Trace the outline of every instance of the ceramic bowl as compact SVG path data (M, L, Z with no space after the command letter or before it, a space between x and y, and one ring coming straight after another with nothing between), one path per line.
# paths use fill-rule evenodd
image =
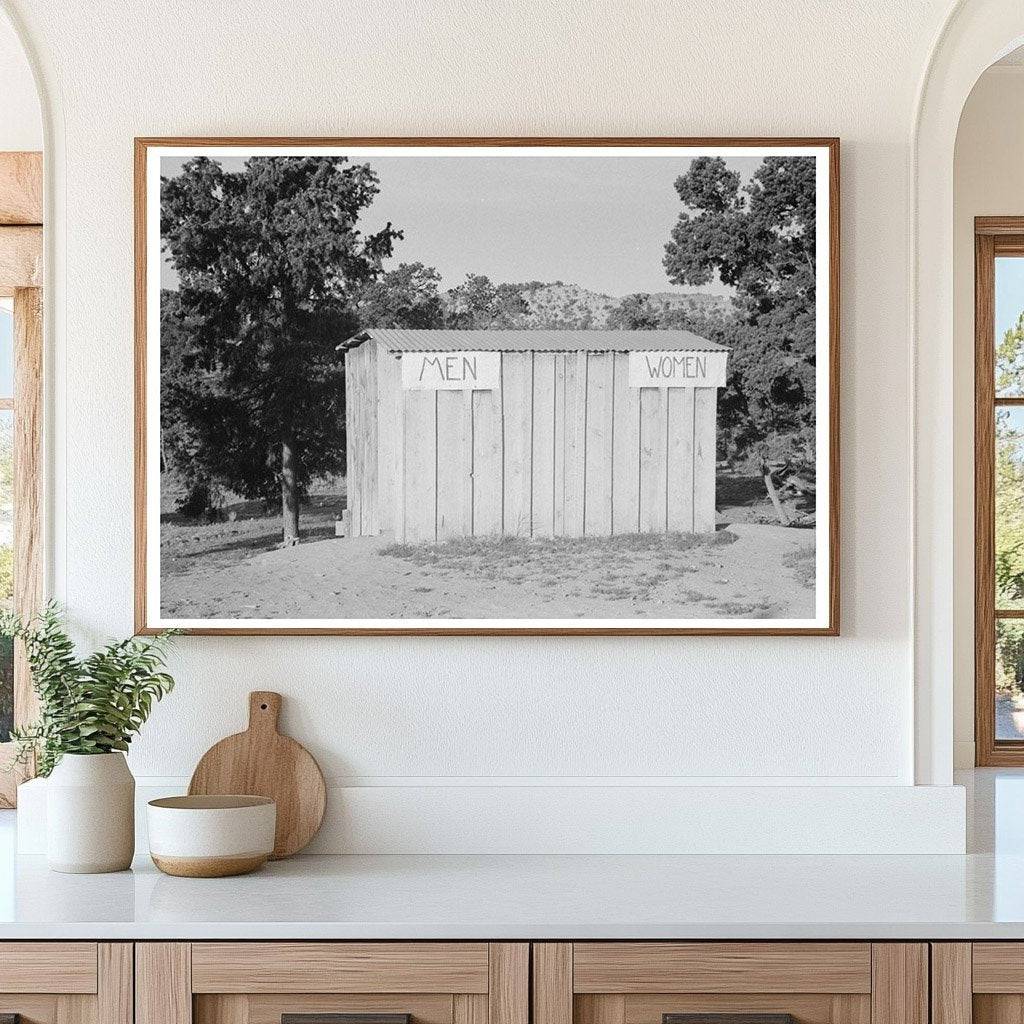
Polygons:
M221 877L248 873L260 867L271 855L275 841L276 806L274 801L264 797L240 795L199 795L163 798L150 801L147 810L150 852L154 865L167 874L186 877Z

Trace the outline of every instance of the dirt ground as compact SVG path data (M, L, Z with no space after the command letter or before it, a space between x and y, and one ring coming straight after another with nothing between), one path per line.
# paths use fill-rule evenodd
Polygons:
M192 522L174 513L164 514L162 526L162 613L170 618L567 618L811 618L814 610L814 531L804 526L779 526L761 488L725 481L719 487L734 503L720 505L718 533L708 537L674 534L575 539L466 538L437 545L394 545L389 538L335 538L334 523L345 503L338 493L313 496L302 515L303 543L292 549L279 549L279 517L254 502L227 505L219 522Z

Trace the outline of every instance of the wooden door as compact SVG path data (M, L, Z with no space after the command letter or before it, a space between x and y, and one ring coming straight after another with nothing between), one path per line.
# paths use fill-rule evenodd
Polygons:
M133 946L129 943L62 942L0 942L0 1018L9 1015L23 1024L132 1024Z
M818 943L610 942L606 943L539 943L533 947L533 1024L928 1024L928 952L926 944Z
M350 943L290 942L141 943L136 946L136 1024L313 1024L329 1015L333 1024L528 1024L529 994L529 947L526 943L442 942Z

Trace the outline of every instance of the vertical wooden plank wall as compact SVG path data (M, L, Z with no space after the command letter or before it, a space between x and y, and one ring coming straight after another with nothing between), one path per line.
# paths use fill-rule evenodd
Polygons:
M640 485L639 490L640 512L640 533L663 533L667 527L666 463L667 421L666 413L668 389L642 388L640 392Z
M612 353L593 353L587 357L585 439L584 534L591 536L609 536L612 532L613 475L612 468L614 424L614 370Z
M504 429L503 480L503 515L501 533L527 537L532 535L533 435L533 353L505 353L502 358L502 387L500 396Z
M356 532L361 535L366 533L365 527L368 522L369 489L367 485L365 437L369 427L367 413L366 390L366 357L369 346L363 345L355 349L356 355L354 363L354 385L356 396L356 434L353 441L355 461L354 478L357 486L358 500L353 516Z
M716 473L717 453L716 439L717 421L717 389L701 388L692 390L694 398L693 457L693 533L715 532Z
M692 532L694 528L695 486L694 451L696 441L694 428L695 388L672 388L664 390L666 422L666 526L669 531L680 532Z
M377 405L375 418L377 424L376 479L377 500L376 504L377 526L379 532L389 532L395 530L394 515L394 490L397 471L396 453L397 447L395 434L397 426L396 403L400 396L399 365L397 357L382 346L375 344L376 352Z
M437 468L437 392L430 391L404 390L404 467L405 539L410 542L433 542L436 538L437 507L436 496Z
M345 356L346 398L346 455L347 507L351 513L353 533L358 536L373 535L379 532L377 480L380 446L376 346L370 342L347 351Z
M556 361L561 361L561 355L550 353L535 353L532 358L533 367L532 422L532 479L531 490L532 512L532 536L549 537L555 535L555 462L556 440L555 432L556 414L555 401Z
M504 434L502 399L502 391L472 391L473 481L473 535L496 535L502 533L503 497L502 492L503 478Z
M580 537L584 536L584 519L587 411L588 354L583 351L565 354L565 454L563 488L563 503L564 509L563 532L565 536Z
M358 349L348 349L345 353L345 402L346 424L346 507L351 517L351 528L354 535L359 535L359 520L357 510L360 494L360 486L356 475L355 444L357 425L356 407L358 400L355 383L356 365Z
M378 467L379 437L378 370L375 345L362 345L364 353L361 364L362 403L364 411L364 424L360 439L362 446L362 468L365 499L362 508L361 534L375 537L379 532L377 473Z
M435 536L438 541L472 533L472 489L465 486L467 469L466 451L472 449L472 409L465 399L469 392L453 391L437 391L436 395L437 411L437 475L436 490L437 498Z
M566 534L564 493L565 489L566 452L567 442L566 437L567 413L566 378L566 355L558 353L554 355L553 434L553 470L552 489L553 511L553 535L560 536Z
M641 389L629 387L629 353L614 353L613 415L612 534L634 534L640 532L640 510L639 491L640 471L639 446Z
M712 532L715 528L717 389L630 388L627 353L502 353L499 391L403 391L400 385L400 359L367 343L347 353L350 506L356 536L392 531L399 540L434 542L465 535L598 536L644 532Z

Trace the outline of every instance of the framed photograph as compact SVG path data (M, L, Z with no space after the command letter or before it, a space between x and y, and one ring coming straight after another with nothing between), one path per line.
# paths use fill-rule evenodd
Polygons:
M175 627L199 633L475 634L837 634L839 594L838 473L839 144L837 139L528 138L174 139L136 139L136 620L140 633Z

